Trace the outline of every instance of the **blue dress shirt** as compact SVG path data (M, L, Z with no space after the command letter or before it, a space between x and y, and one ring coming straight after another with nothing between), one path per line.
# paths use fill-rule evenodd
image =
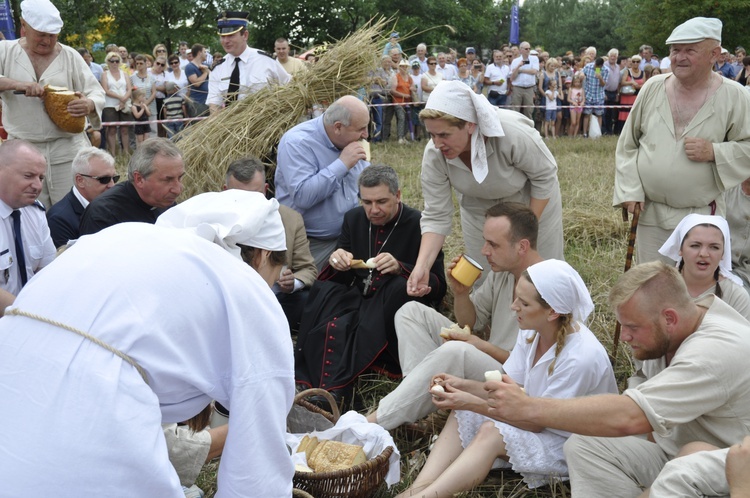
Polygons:
M298 211L303 217L308 237L327 240L337 238L341 231L344 214L358 205L358 188L357 183L359 174L370 163L361 159L350 171L339 158L341 151L331 141L325 131L322 116L299 124L284 134L279 144L275 177L276 197L280 203Z

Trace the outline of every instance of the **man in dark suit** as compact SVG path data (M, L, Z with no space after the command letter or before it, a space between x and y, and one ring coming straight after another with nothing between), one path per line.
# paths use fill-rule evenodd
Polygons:
M181 152L171 141L161 138L150 138L141 143L136 151L131 157L128 164L128 181L117 185L98 197L86 207L80 223L80 235L92 234L119 223L130 222L155 223L158 216L174 205L183 189L182 180L185 170Z
M79 226L84 210L92 200L116 184L120 176L115 174L114 158L107 152L94 147L88 147L79 151L72 163L72 168L74 176L74 185L70 192L50 209L47 214L48 223L54 244L57 248L79 237Z
M316 280L318 273L309 245L302 216L288 206L280 205L279 210L286 234L287 256L287 263L273 289L287 317L291 330L297 332L303 309L309 294L309 289ZM266 194L268 189L265 167L259 159L250 157L236 160L229 165L223 189L236 189L254 191Z

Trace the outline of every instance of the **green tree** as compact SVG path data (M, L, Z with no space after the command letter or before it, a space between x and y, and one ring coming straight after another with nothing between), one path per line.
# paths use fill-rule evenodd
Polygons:
M217 47L218 43L215 20L218 12L224 7L215 0L201 0L194 2L183 0L142 0L135 2L128 0L111 0L110 8L115 20L116 39L109 41L127 46L129 50L151 53L153 46L159 43L164 43L170 52L175 51L180 40Z
M722 44L732 52L735 46L747 43L746 32L744 24L750 16L750 0L651 0L647 2L643 0L631 0L627 8L627 20L625 24L629 49L635 53L641 44L653 45L656 53L666 55L668 51L665 41L674 28L688 19L695 17L716 17L723 21Z
M521 39L528 41L533 45L539 44L552 55L560 55L571 49L576 55L581 47L596 46L600 55L612 48L623 48L626 40L616 28L623 23L623 6L633 0L527 0L521 9L520 16L521 30Z

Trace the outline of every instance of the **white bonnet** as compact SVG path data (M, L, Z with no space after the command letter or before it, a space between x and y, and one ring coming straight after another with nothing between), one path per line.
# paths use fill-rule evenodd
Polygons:
M273 251L286 250L285 232L278 209L279 205L276 199L266 199L262 193L233 189L220 192L210 192L197 195L169 209L157 219L156 226L193 229L197 235L219 245L239 258L240 250L237 244Z
M681 260L680 252L683 240L691 229L698 225L707 224L715 226L722 232L724 239L724 251L719 266L720 274L725 277L742 286L743 284L740 278L732 273L731 250L731 239L729 227L727 222L723 217L714 215L705 215L693 213L683 218L667 240L659 250L659 253L677 262Z

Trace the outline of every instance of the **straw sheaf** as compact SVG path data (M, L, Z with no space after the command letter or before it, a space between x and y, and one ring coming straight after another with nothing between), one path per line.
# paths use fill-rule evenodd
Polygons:
M331 103L341 96L355 93L368 82L368 73L377 67L378 48L381 44L386 20L381 19L366 25L339 42L327 45L327 50L311 68L296 75L290 83L284 86L270 85L225 109L210 118L189 127L180 134L177 144L182 151L186 167L186 173L183 179L184 188L183 199L208 191L216 191L221 187L228 164L235 159L248 156L260 157L271 170L275 165L275 147L284 133L298 123L300 119L314 103Z

